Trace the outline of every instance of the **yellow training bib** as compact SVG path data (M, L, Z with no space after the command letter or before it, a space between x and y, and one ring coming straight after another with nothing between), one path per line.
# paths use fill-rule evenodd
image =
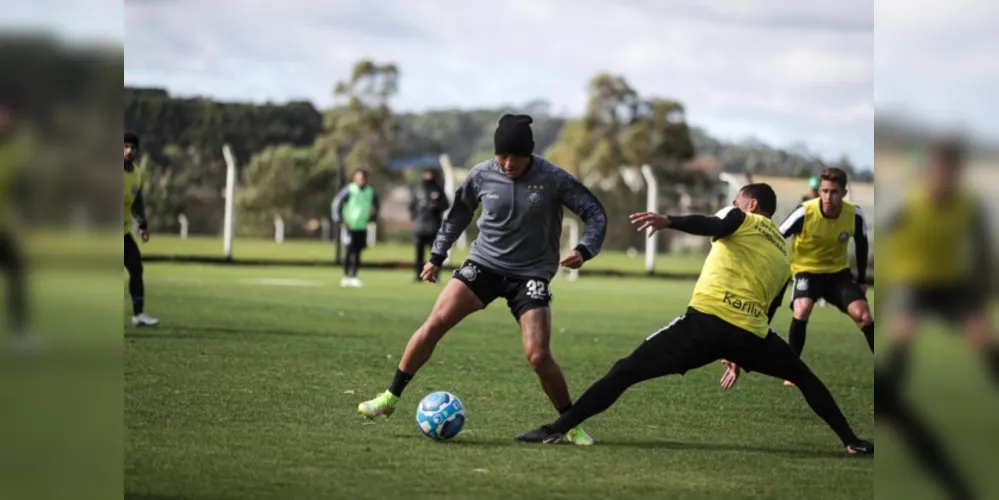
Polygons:
M849 242L855 233L857 225L856 217L860 209L852 203L844 201L841 213L835 219L824 217L821 211L821 199L816 198L803 203L790 217L803 217L803 226L801 232L794 236L792 247L793 256L792 263L792 274L804 273L829 274L836 273L849 268Z
M747 213L745 220L736 232L713 243L694 290L689 306L703 313L714 315L731 324L748 331L762 338L766 337L769 329L768 308L788 282L790 268L787 244L776 225L771 219L755 214ZM727 210L738 210L732 206L717 215L723 219Z

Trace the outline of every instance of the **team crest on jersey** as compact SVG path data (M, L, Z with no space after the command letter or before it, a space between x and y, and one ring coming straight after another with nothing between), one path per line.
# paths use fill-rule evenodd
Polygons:
M476 266L468 265L463 267L459 272L461 276L470 282L476 280L478 275L478 270L474 267Z
M532 192L528 197L528 202L530 206L535 207L539 206L543 203L544 199L543 195L538 192Z
M848 241L849 237L849 233L848 233L844 231L839 234L839 241L844 243Z

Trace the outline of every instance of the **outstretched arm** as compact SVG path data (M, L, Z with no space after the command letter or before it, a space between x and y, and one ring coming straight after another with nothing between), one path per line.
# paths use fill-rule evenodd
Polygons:
M456 191L453 204L445 218L437 234L432 246L430 262L440 268L447 258L447 254L456 240L465 230L471 221L479 202L478 193L479 189L477 173L474 169Z
M600 253L606 236L608 223L607 212L598 198L574 176L563 170L559 169L556 174L559 201L583 220L584 230L579 243L575 248L582 256L584 261L588 261Z
M719 239L729 236L739 229L746 217L745 213L736 207L731 206L723 209L713 216L696 215L680 216L669 216L669 227L690 234L701 236L709 236Z

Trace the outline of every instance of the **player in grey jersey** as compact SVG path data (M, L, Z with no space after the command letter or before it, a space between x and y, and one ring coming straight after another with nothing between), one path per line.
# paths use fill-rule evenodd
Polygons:
M525 115L504 115L500 120L494 137L496 157L474 167L456 192L453 205L435 239L430 260L424 268L420 278L433 282L453 243L471 221L476 208L483 207L478 222L479 233L466 260L442 292L428 318L410 339L390 388L372 400L361 403L357 410L367 418L392 414L406 385L428 360L437 344L447 332L472 313L483 309L496 299L503 298L521 327L524 351L546 394L560 414L570 410L571 400L565 379L550 350L551 317L549 284L560 265L576 270L600 252L606 234L607 214L600 201L575 177L533 153L534 143L530 117ZM559 256L564 206L584 220L585 228L580 243L563 258ZM585 445L593 443L593 439L578 427L565 435L570 442Z

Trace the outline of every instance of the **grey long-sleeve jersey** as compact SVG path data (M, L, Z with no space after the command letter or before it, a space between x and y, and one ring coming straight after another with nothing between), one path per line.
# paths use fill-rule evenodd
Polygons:
M480 203L482 208L477 224L479 233L470 250L469 259L497 273L511 277L552 279L559 267L564 205L583 220L585 227L577 248L587 261L601 252L607 229L607 214L600 201L575 177L539 156L533 156L530 168L515 181L506 176L493 158L475 166L455 193L454 202L441 227L432 246L432 262L439 266L456 240L467 227Z

